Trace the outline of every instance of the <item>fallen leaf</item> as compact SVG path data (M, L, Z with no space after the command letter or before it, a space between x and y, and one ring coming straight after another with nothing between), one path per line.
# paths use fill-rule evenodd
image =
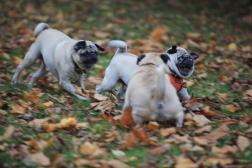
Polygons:
M29 122L28 125L31 127L33 127L37 130L41 129L43 125L43 123L47 122L48 120L48 118L44 118L42 119L35 119Z
M100 101L104 101L108 99L109 98L100 94L98 94L96 93L93 97L95 100Z
M212 128L212 126L210 125L206 125L208 126L205 126L196 130L195 129L195 133L200 134L206 132L210 132Z
M25 112L25 108L17 104L13 104L11 107L12 109L12 113L17 114L24 114Z
M149 138L148 135L147 135L145 130L141 127L136 126L136 127L133 128L133 132L138 139L146 144L150 143L149 142Z
M220 157L224 157L229 154L233 154L237 151L237 147L235 146L231 146L227 145L221 148L214 146L212 148L212 153Z
M10 139L15 131L15 127L11 125L7 127L3 135L1 136L0 137L0 141L6 140Z
M235 112L239 110L240 109L237 105L231 104L227 105L225 107L228 111L233 112Z
M150 36L150 38L158 42L162 42L162 37L165 36L165 35L167 32L166 28L163 26L159 26L155 28L154 29L151 33Z
M112 153L115 157L120 158L126 156L126 155L123 151L119 150L111 150Z
M147 126L145 127L151 131L155 131L159 128L159 124L156 122L149 122Z
M47 108L51 107L51 105L52 107L54 103L51 101L49 101L44 103L43 102L43 106Z
M248 89L250 90L245 91L244 95L244 99L247 100L252 100L252 89Z
M201 34L196 32L188 32L187 35L187 37L193 40L199 40L201 38Z
M167 137L171 135L176 133L176 128L172 127L173 128L161 128L160 131L160 135L163 137Z
M154 156L158 156L164 154L170 147L170 145L168 144L163 145L158 147L152 148L154 149L149 150L149 153Z
M87 141L85 143L80 146L80 153L84 155L90 155L96 157L96 156L100 156L105 154L105 151L103 149L99 148L99 146L95 143L91 143Z
M50 161L48 157L43 154L42 152L37 152L39 153L31 154L30 155L31 160L37 164L37 165L42 166L49 166L50 165Z
M222 124L219 128L217 128L211 132L206 135L198 137L198 138L207 140L208 144L216 143L217 140L227 135L229 132L230 131L227 125L230 123L226 123Z
M193 137L193 140L196 144L204 146L208 145L208 140L204 138L198 137Z
M38 104L40 100L40 98L42 95L41 90L37 88L32 89L31 91L27 92L25 92L25 97L30 101L35 104Z
M123 148L131 148L136 145L137 141L137 139L134 133L132 132L124 134Z
M58 125L53 123L44 122L42 125L42 127L45 131L50 132L56 131L58 129Z
M224 166L232 163L234 161L230 158L226 158L226 157L223 158L219 157L217 158L213 157L209 157L211 158L207 158L204 162L203 164L209 166L221 165Z
M58 127L63 129L70 128L76 128L77 126L77 122L76 118L72 117L67 117L69 118L65 118L61 119L60 124L59 122Z
M183 157L184 156L181 156L176 158L175 168L194 168L198 167L197 164L193 163L193 161L191 159Z
M122 162L118 160L109 160L108 163L109 167L114 168L131 168L129 166Z
M203 109L203 112L204 116L208 117L212 117L217 115L217 113L216 112L211 110L209 106L205 106Z
M244 151L249 145L250 147L250 143L249 139L243 136L239 135L237 141L237 145L241 151Z
M237 45L234 43L230 43L227 47L229 51L236 51L237 49Z
M89 123L87 122L80 122L82 123L77 123L77 128L84 129L89 127Z
M204 115L199 115L195 114L193 117L193 120L198 127L201 127L210 123L210 119L209 121Z
M125 128L131 127L135 124L134 123L132 116L132 108L130 107L126 108L122 113L122 115L120 119L120 124L125 127L127 127Z

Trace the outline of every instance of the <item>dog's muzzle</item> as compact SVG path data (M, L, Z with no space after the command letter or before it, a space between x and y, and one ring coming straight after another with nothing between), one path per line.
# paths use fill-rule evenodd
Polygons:
M178 56L176 67L177 65L177 67L179 71L183 76L187 76L193 69L194 65L194 60L192 56L190 55L183 55L179 57Z
M80 59L83 65L87 68L91 68L98 60L98 54L99 56L98 52L94 51L88 51L80 55Z

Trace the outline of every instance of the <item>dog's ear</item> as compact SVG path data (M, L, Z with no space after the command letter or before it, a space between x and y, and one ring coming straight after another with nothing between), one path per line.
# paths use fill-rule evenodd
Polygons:
M169 61L167 60L171 60L170 59L168 55L164 53L163 52L160 56L160 58L164 61L162 62L166 63Z
M137 59L137 63L135 64L139 65L139 63L145 56L145 54L140 54L142 55L139 55Z
M95 43L95 45L98 49L98 50L102 52L106 50L105 49L99 45Z
M175 45L173 45L172 48L167 51L167 53L172 54L176 53L177 51L177 46Z
M86 41L82 40L80 41L78 41L74 46L74 50L77 51L81 49L85 49L86 47Z
M199 55L193 52L189 54L193 57L194 61L195 60L199 58Z

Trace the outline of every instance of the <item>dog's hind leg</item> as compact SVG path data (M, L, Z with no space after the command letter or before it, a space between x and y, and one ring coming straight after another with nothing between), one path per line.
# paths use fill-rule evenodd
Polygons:
M32 74L32 77L28 84L29 87L31 88L36 80L41 77L45 75L47 72L46 67L43 61L42 62L40 68L35 72Z
M117 73L110 68L108 68L107 70L106 68L105 76L100 86L99 84L96 88L96 92L99 93L103 92L104 91L112 90L112 89L115 85L117 82L119 78Z
M30 48L26 54L22 63L18 65L18 66L14 75L12 79L12 83L15 84L19 83L19 77L21 73L24 69L25 68L29 66L30 66L35 63L35 61L39 58L41 54L40 55L40 50L38 45L36 42L32 44Z

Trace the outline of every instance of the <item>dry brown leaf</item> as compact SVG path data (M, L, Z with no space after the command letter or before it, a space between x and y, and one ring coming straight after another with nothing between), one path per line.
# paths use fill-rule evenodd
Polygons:
M156 122L149 122L147 126L145 127L151 131L155 131L159 128L159 124Z
M233 160L230 158L223 157L225 158L218 157L218 158L213 157L209 157L211 158L207 158L204 162L204 165L211 166L220 165L224 166L230 164L232 164Z
M195 129L195 133L200 134L206 132L210 132L212 128L212 126L210 125L206 125L208 126L205 126L196 130Z
M93 97L95 100L100 101L104 101L108 99L109 98L100 94L98 94L96 93Z
M208 145L208 140L204 138L197 137L193 137L194 142L199 145L206 146Z
M42 127L45 131L50 132L56 131L58 129L58 125L53 123L43 122Z
M141 127L140 127L137 126L133 128L133 132L138 139L146 144L149 144L149 139L148 135L147 135L145 130Z
M13 59L13 63L17 65L21 64L22 63L22 59L18 57L14 56L16 57L11 58Z
M229 132L230 131L227 125L229 124L227 123L222 124L219 128L218 128L214 130L208 134L207 135L198 137L198 138L207 140L209 144L215 143L217 140L227 135Z
M55 104L51 101L49 101L44 103L43 102L43 106L47 108L51 107Z
M129 128L127 127L131 127L135 124L134 123L132 116L132 108L130 107L126 108L122 113L122 115L120 119L120 124L123 126Z
M110 167L113 168L130 168L128 165L118 160L110 160L107 162Z
M13 104L11 107L12 109L12 113L15 114L24 114L25 112L25 108L17 104Z
M124 136L124 140L123 145L124 148L130 148L136 145L137 141L137 139L134 133L132 132L128 133L127 132Z
M221 148L214 146L212 148L212 153L218 156L223 157L224 157L229 154L233 154L237 151L237 147L235 146L229 146L227 145Z
M0 137L0 141L7 140L11 138L15 131L15 127L11 125L7 127L3 135L1 136Z
M77 123L77 128L84 129L89 127L89 123L87 122L80 122L82 123Z
M237 45L234 43L230 43L227 47L229 51L236 51L237 49Z
M49 158L42 153L43 152L37 152L39 153L31 154L30 155L31 160L37 164L37 165L42 166L49 166L51 164Z
M154 29L151 33L150 36L150 38L156 41L157 42L162 42L163 35L164 36L165 36L167 32L166 28L163 26L159 26L155 28Z
M95 143L91 143L87 141L85 143L80 146L80 153L84 155L90 155L96 157L96 156L100 156L105 154L105 151L103 149L99 148L99 146Z
M28 100L35 104L38 104L40 100L40 98L42 95L41 90L37 88L32 89L31 91L27 92L25 92L25 95Z
M211 110L209 106L205 106L203 109L203 112L204 116L211 117L215 116L218 114L216 112Z
M184 156L179 156L181 157L177 157L176 160L175 168L194 168L198 167L197 164L194 163L191 159L183 157Z
M224 106L226 107L228 111L233 112L235 112L239 110L240 109L237 105L231 104Z
M63 129L70 128L76 128L77 126L77 122L76 118L72 117L67 117L69 118L65 118L61 119L60 124L59 122L58 127Z
M237 145L241 151L244 151L250 144L250 143L249 139L243 136L239 135L237 141Z
M154 156L156 156L164 154L170 147L170 145L168 144L163 145L158 147L152 148L154 149L149 150L149 153Z
M171 135L176 133L176 128L172 127L173 128L161 128L160 131L160 135L163 137L167 137Z
M195 122L198 127L201 127L210 123L210 119L209 121L204 115L199 115L195 114L193 117L193 121Z
M41 129L43 125L43 123L47 122L49 119L48 118L44 118L42 119L35 119L29 122L28 125L31 127L33 127L37 130Z

